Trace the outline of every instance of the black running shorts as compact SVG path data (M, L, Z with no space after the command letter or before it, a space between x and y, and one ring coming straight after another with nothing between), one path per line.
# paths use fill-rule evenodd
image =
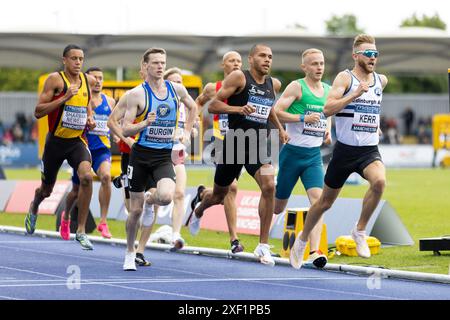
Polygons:
M252 177L265 164L270 164L271 160L267 153L268 138L264 136L263 137L259 136L256 140L247 139L243 140L234 139L234 143L227 144L229 137L228 134L223 141L222 150L216 150L218 153L219 162L216 167L214 180L215 184L223 187L228 186L236 179L238 179L241 173L243 166L246 170Z
M148 189L146 187L156 187L158 181L164 178L168 178L175 181L176 177L172 162L171 153L171 149L159 149L145 148L138 145L134 144L131 151L127 174L131 192L142 192Z
M87 145L82 141L80 137L74 138L64 138L56 137L49 133L47 136L42 159L41 168L41 178L43 183L47 185L53 185L56 181L58 172L65 159L73 169L77 171L80 163L84 161L92 162L90 152Z
M324 181L327 186L334 189L338 189L342 187L351 173L355 172L364 178L363 170L371 163L378 160L382 161L377 145L373 146L352 146L341 143L337 141L334 149L333 154L325 175Z

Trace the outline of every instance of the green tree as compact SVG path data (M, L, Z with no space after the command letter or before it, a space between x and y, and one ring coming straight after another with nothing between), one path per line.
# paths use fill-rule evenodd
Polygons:
M346 14L342 16L333 15L329 20L325 21L326 25L327 34L335 36L351 36L359 34L365 31L357 25L357 19L355 15L351 14Z
M423 14L421 18L418 18L416 13L415 12L412 16L402 21L400 27L426 27L444 30L446 30L446 23L440 19L439 15L436 13L432 16L428 16L424 14Z
M44 70L35 70L19 68L0 68L0 91L37 91L39 77L50 71Z

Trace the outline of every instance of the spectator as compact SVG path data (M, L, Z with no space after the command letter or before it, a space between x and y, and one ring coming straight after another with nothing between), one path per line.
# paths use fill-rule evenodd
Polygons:
M11 130L14 142L24 142L24 132L20 124L16 122L13 126Z
M427 119L421 118L418 121L418 127L416 133L417 138L419 144L431 144L432 131L431 118L431 117Z
M387 129L386 133L387 143L392 144L399 144L400 142L399 134L398 131L398 127L397 122L395 118L388 118L386 122Z
M405 131L405 135L408 136L412 135L412 127L414 122L415 116L414 112L411 107L408 106L402 114L402 117L404 121Z

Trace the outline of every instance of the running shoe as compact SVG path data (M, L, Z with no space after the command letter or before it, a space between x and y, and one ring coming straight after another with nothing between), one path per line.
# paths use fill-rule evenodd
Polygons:
M76 241L78 241L84 250L93 250L94 248L88 237L85 233L76 233L76 238L75 236Z
M296 269L300 269L301 268L304 254L307 244L307 242L301 240L300 237L302 233L301 231L296 238L295 242L290 251L290 263L292 267Z
M173 233L172 242L173 247L169 250L171 251L175 251L180 250L184 247L185 243L185 240L183 239L179 233Z
M155 218L155 215L153 209L153 205L149 205L145 202L144 201L143 213L141 222L144 227L149 227L152 225Z
M31 210L32 206L33 206L33 202L31 202L28 213L27 214L24 221L25 225L26 232L31 235L32 234L34 233L38 216L37 214L33 214Z
M69 220L65 220L64 217L64 212L62 212L61 217L61 221L59 229L60 235L63 240L69 240L70 238L70 218Z
M196 235L199 233L200 229L200 222L201 218L198 218L195 213L195 209L201 204L199 203L198 202L196 206L194 209L191 213L188 219L188 225L190 233L195 236Z
M110 232L107 224L105 223L100 223L97 228L98 231L101 232L102 237L108 239L110 239L112 236Z
M195 197L192 199L191 204L191 210L194 210L198 203L201 202L201 193L205 190L205 186L201 185L199 185L197 189L197 193Z
M143 254L141 253L136 253L135 260L134 258L135 263L139 266L151 266L151 262L146 260Z
M136 271L136 265L135 261L136 257L136 253L133 251L134 252L130 252L126 251L125 258L123 266L123 270L126 271Z
M244 250L244 246L240 244L240 243L238 239L234 239L236 240L231 241L231 251L234 255L236 253L243 252Z
M351 235L356 244L356 250L359 256L365 258L370 258L371 254L369 247L366 240L366 234L365 230L361 231L357 231L357 228L355 224L355 227L351 230Z
M319 250L315 251L309 255L307 263L310 264L314 265L315 267L320 269L324 267L328 261L327 257Z
M120 189L122 186L122 175L120 175L116 177L112 180L113 185L118 189Z
M261 243L255 248L254 252L255 256L259 257L261 263L272 267L276 264L271 254L270 249L270 245Z

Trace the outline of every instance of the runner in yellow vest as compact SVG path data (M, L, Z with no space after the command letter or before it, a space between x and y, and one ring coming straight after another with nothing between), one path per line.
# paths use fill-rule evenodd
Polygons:
M81 72L84 60L83 50L77 45L68 45L64 50L62 59L64 66L64 71L51 73L45 82L43 91L40 95L35 111L35 115L38 119L44 116L48 115L49 132L47 137L42 160L42 167L41 186L36 189L34 198L30 205L29 211L25 219L25 226L28 234L33 234L35 230L39 204L46 198L50 196L57 178L58 172L64 160L76 171L80 179L80 189L78 201L78 226L76 238L84 249L91 250L94 249L85 232L85 226L87 219L92 192L91 157L87 144L85 133L86 125L91 129L96 128L90 104L91 93L90 88L96 83L94 78Z

